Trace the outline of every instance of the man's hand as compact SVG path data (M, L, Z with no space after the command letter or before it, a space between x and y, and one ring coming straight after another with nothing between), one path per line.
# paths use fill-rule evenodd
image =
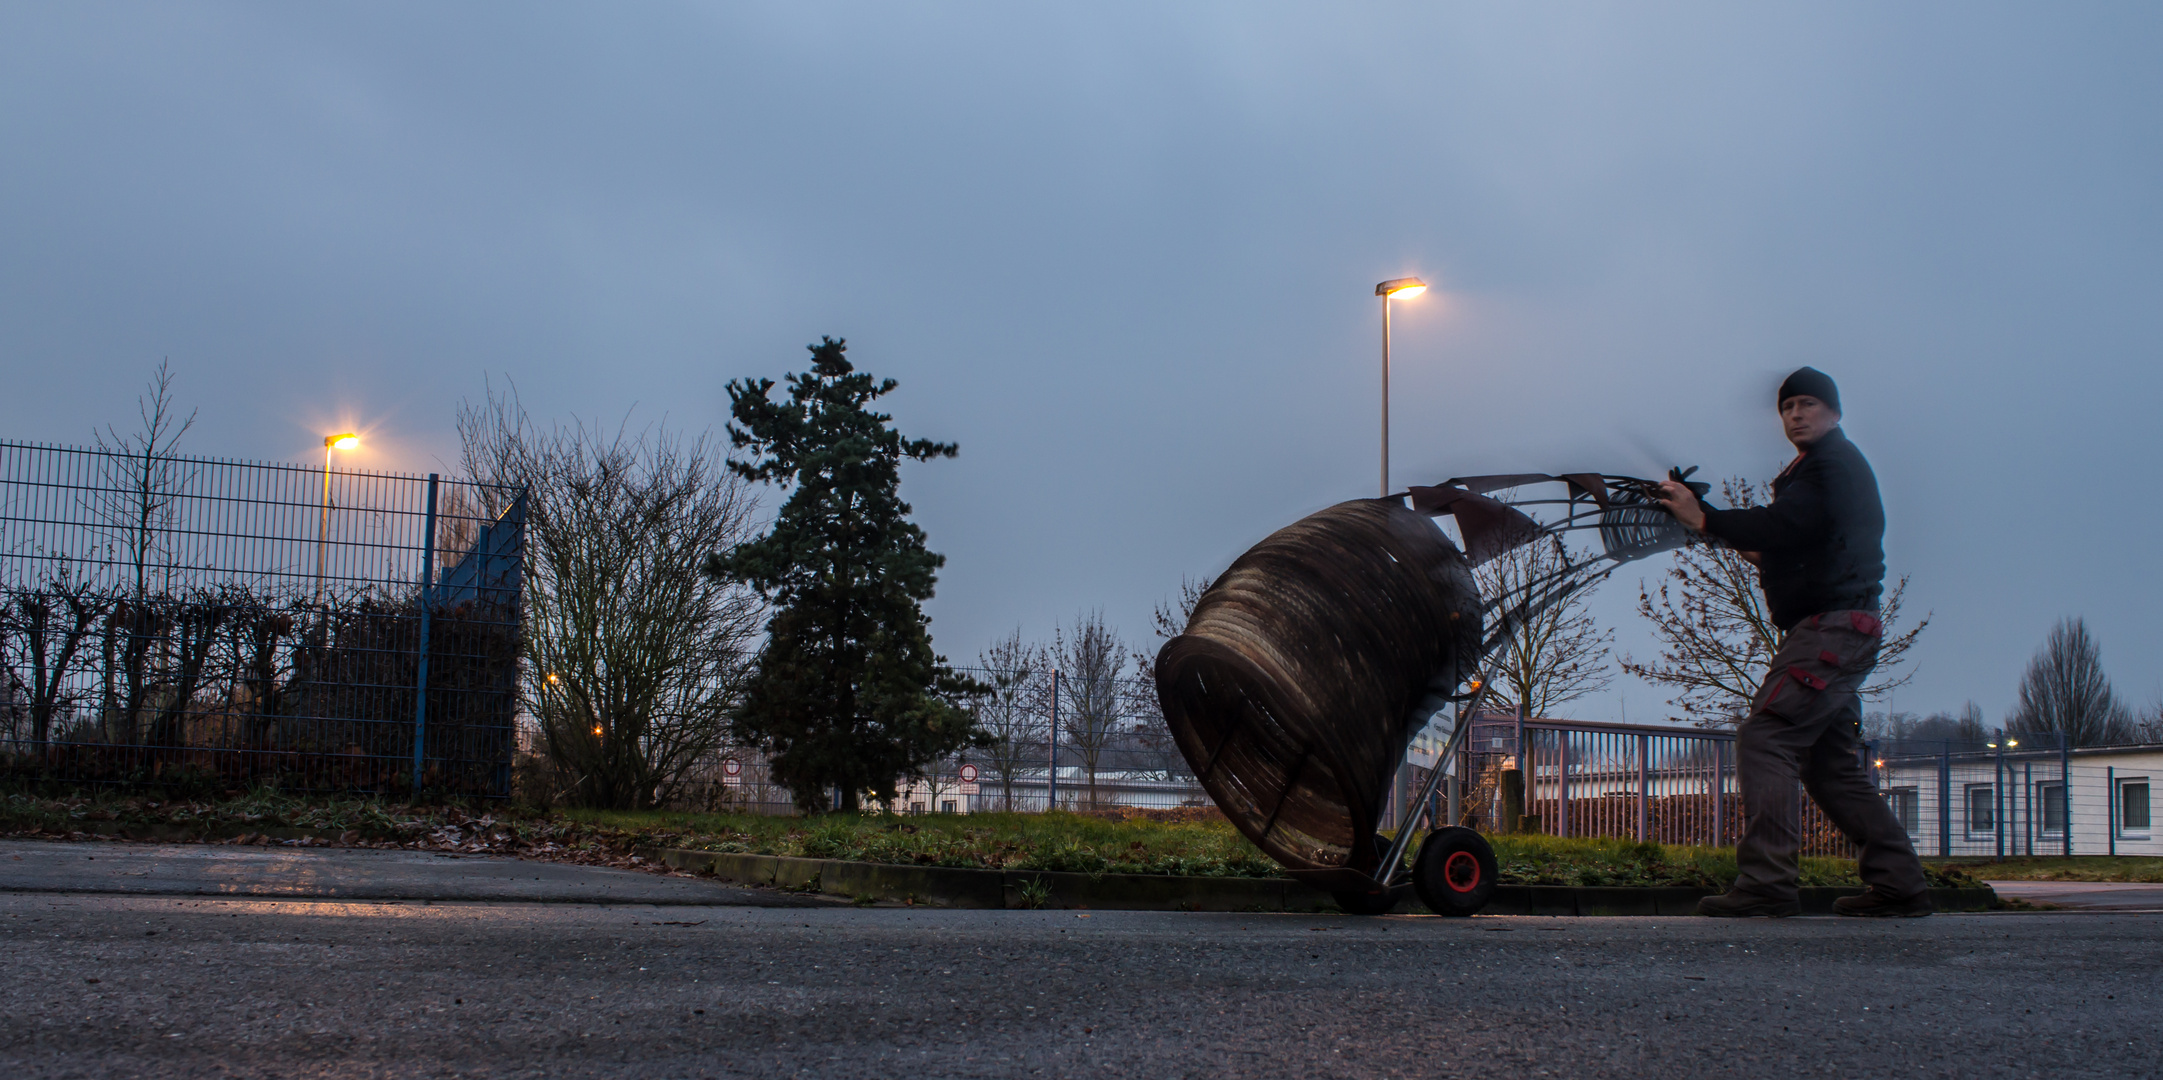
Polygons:
M1658 484L1655 498L1665 508L1684 526L1694 531L1702 531L1705 523L1704 508L1690 488L1680 481L1668 480Z

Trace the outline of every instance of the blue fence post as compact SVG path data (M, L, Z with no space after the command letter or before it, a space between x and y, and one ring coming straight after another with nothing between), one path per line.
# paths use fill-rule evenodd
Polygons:
M1046 813L1057 809L1057 732L1059 721L1061 675L1056 668L1053 674L1052 703L1047 742L1048 757L1047 764L1047 787L1048 795Z
M2005 785L2004 737L2001 733L1997 743L1993 777L1992 798L1994 812L1993 829L1996 857L2001 860L2007 855L2008 801Z
M2061 778L2059 793L2064 830L2063 837L2063 854L2067 857L2073 856L2073 819L2071 811L2070 784L2070 748L2067 733L2060 731L2058 735L2060 756Z
M2115 844L2117 827L2118 801L2115 785L2114 767L2106 767L2106 814L2108 855L2116 856Z
M2034 793L2032 762L2023 763L2022 797L2026 812L2023 816L2023 833L2025 854L2031 857L2034 853L2035 837L2038 830Z
M1940 809L1939 838L1940 857L1950 857L1950 828L1951 810L1950 783L1950 739L1942 742L1939 762L1938 799Z
M423 784L430 644L432 615L431 586L434 573L434 560L439 474L431 473L428 477L423 543L419 628L418 665L416 686L412 778L413 797L418 798Z

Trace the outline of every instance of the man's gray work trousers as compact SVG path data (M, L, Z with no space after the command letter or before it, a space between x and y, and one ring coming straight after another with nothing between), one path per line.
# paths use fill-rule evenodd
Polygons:
M1745 817L1744 831L1737 848L1738 890L1786 902L1797 898L1800 809L1796 788L1798 780L1837 828L1860 848L1858 872L1865 883L1893 899L1909 899L1927 889L1922 867L1907 834L1882 796L1873 787L1859 758L1860 686L1876 664L1883 628L1874 612L1838 611L1813 616L1796 625L1782 641L1750 715L1738 728L1737 770Z

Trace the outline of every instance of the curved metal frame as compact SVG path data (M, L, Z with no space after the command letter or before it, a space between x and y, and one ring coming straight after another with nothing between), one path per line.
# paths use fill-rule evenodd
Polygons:
M1503 647L1518 624L1601 582L1625 563L1684 547L1690 535L1653 497L1658 482L1618 475L1577 473L1569 474L1512 474L1453 478L1433 487L1414 486L1392 498L1409 498L1413 509L1433 517L1455 517L1468 561L1477 565L1524 544L1573 532L1596 531L1602 546L1599 554L1522 585L1503 596L1483 597L1483 615L1498 614L1481 645L1480 679L1471 693L1453 697L1459 704L1451 735L1411 808L1426 805L1455 766L1455 759L1473 714L1491 686ZM1386 888L1410 873L1402 864L1413 830L1401 822L1381 865L1390 878L1376 883ZM1563 497L1498 499L1489 494L1554 484L1564 485ZM1526 508L1560 507L1560 517L1542 521ZM1670 472L1671 479L1685 482L1694 470ZM1701 496L1707 484L1690 483Z

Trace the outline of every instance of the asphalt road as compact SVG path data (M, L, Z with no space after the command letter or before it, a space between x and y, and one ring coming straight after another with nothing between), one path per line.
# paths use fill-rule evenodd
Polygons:
M1989 881L2000 898L2015 898L2077 910L2084 910L2163 913L2163 883L2107 883L2040 881Z
M0 892L54 892L150 895L561 903L625 903L713 905L821 906L833 900L640 871L427 851L0 840Z
M2163 1072L2155 1035L2163 1004L2163 917L2099 913L1944 916L1905 921L1350 917L1099 912L308 901L15 892L0 895L0 1062L8 1077L714 1077L1387 1077L2153 1076Z

